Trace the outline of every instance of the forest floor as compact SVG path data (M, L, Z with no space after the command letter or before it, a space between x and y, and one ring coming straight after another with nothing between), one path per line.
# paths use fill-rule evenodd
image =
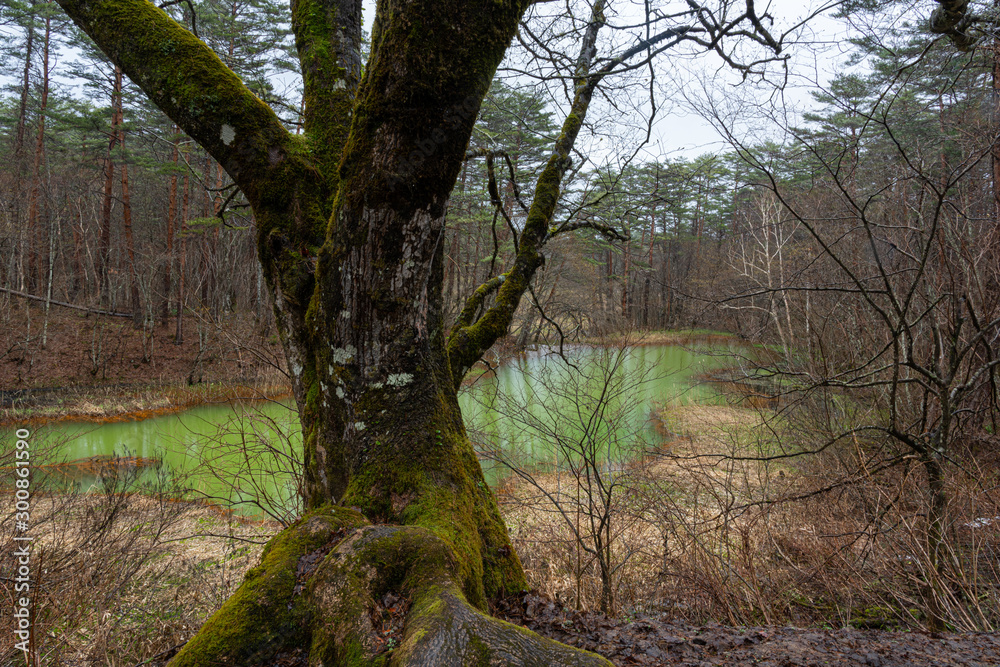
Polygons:
M496 615L558 641L599 653L618 665L676 665L693 667L758 665L771 667L854 666L883 667L1000 665L1000 635L993 633L966 633L962 634L868 630L849 628L827 629L780 627L731 627L717 624L697 625L674 622L653 616L626 621L609 618L600 613L569 611L542 597L527 593L524 597L505 600L493 610Z
M61 602L52 608L54 623L77 602L94 598L93 574L112 575L138 567L125 582L111 577L104 587L119 587L113 614L102 622L96 608L75 619L75 631L64 635L55 664L70 666L90 664L134 664L136 656L156 656L146 665L161 667L223 601L235 590L248 568L255 564L264 541L281 527L272 521L246 521L214 508L185 503L169 504L130 496L114 500L115 528L98 540L77 531L84 526L84 510L103 516L109 513L108 498L81 496L62 498L53 496L38 500L37 516L48 517L41 546L57 562L61 553L78 551L84 543L112 567L76 562L48 584L58 588ZM576 611L533 592L495 602L492 614L555 640L601 654L620 666L726 666L808 667L817 666L918 667L1000 665L1000 635L992 633L932 633L841 628L747 627L679 622L664 615L642 615L632 618L610 618L599 612ZM119 543L134 531L121 529L150 522L167 522L156 547L144 547L142 542ZM9 632L0 637L0 662L13 654Z
M736 574L713 578L712 559L698 559L699 552L683 541L673 541L669 563L656 541L663 527L633 525L619 534L620 552L631 554L619 573L618 603L624 608L658 608L666 611L615 619L596 611L578 611L572 601L583 595L585 608L597 609L600 583L592 572L573 578L573 540L557 512L544 511L524 483L498 490L504 513L534 592L498 603L493 613L553 639L602 654L618 665L763 665L782 667L822 665L866 665L880 667L969 665L1000 665L1000 633L929 633L898 619L890 608L876 606L879 589L863 587L864 582L841 571L842 586L858 586L856 599L839 610L806 602L836 598L838 587L823 588L825 573L837 552L815 539L816 525L837 520L836 510L823 502L799 512L774 513L777 524L771 532L760 517L747 553L734 549L727 564ZM675 496L657 494L647 501L635 495L630 499L644 513L665 512L673 523L686 520L680 489L726 488L733 499L755 496L765 484L775 494L797 489L809 475L790 464L769 464L769 472L751 461L720 466L700 464L694 454L765 452L783 426L775 411L752 406L747 397L735 393L732 404L671 406L662 413L675 439L664 442L664 452L646 462L647 484L668 479ZM743 612L742 618L772 615L780 624L764 626L740 625L740 621L724 621L727 604ZM763 581L760 601L731 579L753 574ZM778 540L797 567L789 567L771 543ZM556 481L539 480L549 494L555 493ZM702 555L714 553L711 543ZM735 517L732 526L744 525Z
M66 568L65 601L92 599L94 583L84 575L104 560L112 564L114 554L125 553L144 562L120 593L111 623L100 623L96 609L85 615L62 649L59 665L83 665L114 657L122 664L134 664L140 657L163 656L147 663L151 666L162 665L234 590L246 569L255 563L263 542L281 528L274 522L246 521L216 508L184 503L147 501L135 496L103 498L99 495L64 499L54 495L41 500L37 516L50 516L43 532L52 538L44 544L60 544L65 552L77 552L80 543L102 546L87 567ZM604 655L617 665L708 666L766 665L773 667L828 665L889 667L971 665L1000 665L1000 636L991 633L935 634L918 631L863 630L832 623L817 627L747 626L683 622L666 614L611 618L595 611L580 611L536 592L497 602L492 611L496 615L548 637ZM72 517L81 516L93 501L102 506L123 503L110 538L84 539ZM720 406L709 409L693 406L674 414L683 424L714 424L716 428L744 421L744 410ZM141 545L119 544L125 535L144 534L127 528L156 522L157 515L167 528L156 546L144 552ZM11 647L5 645L7 634L0 641L0 664ZM114 570L129 569L114 561Z
M271 397L288 391L281 370L281 348L274 336L260 329L251 318L220 323L192 316L185 319L183 344L174 345L175 321L146 331L127 320L56 310L50 312L42 346L42 310L15 303L0 312L0 426L37 420L84 419L99 421L142 418L211 401ZM596 612L579 611L536 593L498 603L493 613L551 638L603 654L618 665L767 665L777 667L805 665L862 665L885 667L912 665L1000 665L1000 636L986 633L936 634L918 631L863 630L850 627L747 627L688 623L654 615L618 620ZM155 582L124 601L129 610L116 624L117 638L135 635L135 644L122 652L147 656L177 645L224 600L259 553L260 542L279 527L269 524L237 525L213 508L191 507L178 523L170 522L169 549L156 555L171 562L170 568L157 567ZM740 406L687 406L666 412L674 431L703 434L701 438L681 438L674 447L719 447L719 441L740 440L755 406L746 396ZM685 344L722 335L693 331L653 333L640 342L651 344ZM99 623L76 638L80 655L92 659L98 644L114 653L114 638L99 640ZM179 593L197 596L200 604L179 609ZM82 593L90 594L89 585L80 584ZM715 445L704 439L715 432ZM653 558L646 570L657 569ZM566 598L549 589L556 600Z

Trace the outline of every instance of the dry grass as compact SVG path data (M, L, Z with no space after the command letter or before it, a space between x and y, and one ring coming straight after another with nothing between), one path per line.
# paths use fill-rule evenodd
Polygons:
M670 406L661 417L679 437L615 474L621 486L613 497L610 531L615 607L619 615L656 612L695 622L714 620L732 624L855 625L861 627L919 626L927 595L937 595L954 630L994 629L998 621L1000 506L992 489L998 466L986 452L967 452L965 470L954 468L949 479L948 567L935 590L928 592L928 558L922 546L923 488L919 468L905 465L876 475L858 475L854 463L862 442L806 458L775 461L758 457L784 451L801 433L788 414L736 406ZM186 640L229 596L258 557L262 542L281 527L276 523L249 523L209 507L174 501L168 489L138 496L112 484L98 494L42 496L34 501L31 533L36 536L38 663L46 665L133 665L162 654ZM584 487L575 477L561 473L535 475L535 485L509 480L497 489L502 509L531 586L569 607L594 610L601 605L602 580L597 561L584 547L593 546ZM12 563L14 525L9 505L0 508L0 566ZM12 660L13 635L6 630L0 639L0 665ZM12 597L10 578L4 582L6 600ZM2 489L4 502L10 503L10 489Z
M929 594L937 597L953 630L994 630L1000 618L1000 577L996 557L1000 548L1000 505L993 488L996 468L981 456L969 458L964 472L955 466L948 483L952 507L947 529L948 566L932 591L926 582L933 579L923 540L924 482L918 467L904 465L868 475L856 468L857 452L848 447L798 459L761 460L789 450L796 433L786 414L729 406L689 405L670 408L666 417L672 431L687 434L666 444L662 453L637 462L629 477L624 502L614 511L617 611L627 614L656 611L694 622L713 620L735 624L854 625L860 627L920 627ZM565 516L556 511L547 496L523 483L508 482L500 491L501 504L532 586L569 606L592 609L597 607L601 582L593 560L582 553ZM572 478L544 477L541 485L550 494L560 485L563 497L573 497Z
M279 528L273 523L247 522L214 508L172 500L164 494L135 494L109 482L101 493L63 494L33 498L30 533L35 539L31 556L35 665L134 665L163 654L187 640L239 585L247 569L256 562L264 541ZM0 558L5 570L15 559L13 508L5 503L0 524ZM0 664L13 664L16 655L12 627L0 634ZM4 580L5 598L12 601L12 582ZM12 498L12 491L4 489L4 499Z

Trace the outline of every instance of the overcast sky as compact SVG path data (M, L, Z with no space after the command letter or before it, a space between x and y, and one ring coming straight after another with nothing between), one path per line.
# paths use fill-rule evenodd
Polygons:
M694 107L703 105L705 89L722 96L747 96L759 102L762 96L782 95L782 103L794 107L808 105L811 99L807 91L815 89L816 83L825 84L842 66L850 46L846 41L849 29L844 22L831 18L832 10L827 10L824 15L812 18L792 37L797 41L788 48L790 74L781 91L776 93L774 86L744 82L715 55L707 55L689 60L680 60L675 67L667 68L656 97L660 111L652 130L650 144L643 152L650 157L661 155L692 157L705 153L712 153L728 149L728 144L713 125L699 114ZM756 0L757 15L769 14L775 18L772 34L777 35L801 23L818 10L835 4L835 0ZM370 33L375 7L375 0L364 0L365 29ZM635 0L609 0L609 4L616 7L639 7ZM670 3L652 1L653 6L666 9ZM706 6L713 6L711 0L705 0ZM672 57L668 52L663 59Z
M782 89L749 81L741 83L739 75L723 65L717 56L706 55L690 58L678 58L671 53L663 54L656 95L659 112L651 133L651 141L644 151L647 156L692 156L725 150L728 146L712 123L697 113L695 107L704 108L711 98L724 101L732 117L731 123L751 122L753 106L774 103L787 109L793 115L812 102L807 92L827 83L834 74L843 71L850 45L846 41L849 29L843 21L833 19L828 15L815 18L797 32L793 42L785 51L789 56L788 77ZM831 4L830 0L757 0L757 14L769 13L775 18L772 34L778 34L796 24L819 7ZM644 134L642 119L613 118L606 143L597 142L590 150L602 151L618 135L623 145L631 140L628 134ZM934 4L929 0L912 0L912 4L901 12L911 20L922 20ZM374 14L374 0L364 0L365 27L369 32ZM57 56L60 63L73 59L75 54L64 51ZM627 7L632 0L610 0L612 5ZM783 74L782 70L772 69L773 73ZM668 6L654 1L654 6ZM898 17L883 20L899 21ZM641 97L642 90L633 93Z

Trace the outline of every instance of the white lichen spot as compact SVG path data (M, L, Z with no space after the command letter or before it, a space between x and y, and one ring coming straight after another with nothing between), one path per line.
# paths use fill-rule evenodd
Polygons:
M290 369L292 373L293 377L298 378L302 374L303 366L295 361L290 362Z
M372 388L375 389L380 389L384 386L382 382L377 382L372 384Z
M401 373L389 375L386 381L387 386L402 387L412 382L413 378L413 375L408 373Z
M221 130L220 137L224 144L228 146L234 141L235 137L235 129L228 124L223 124Z
M342 79L337 81L331 86L332 90L340 90L346 88L346 84L344 80L343 81Z
M332 352L332 361L336 364L345 364L351 361L355 357L356 349L352 345L348 345L343 348L335 348Z
M342 310L340 316L344 319L350 319L351 313L347 310Z
M364 423L359 421L360 422L354 422L353 426L354 426L355 430L359 431L363 431L366 428Z
M343 388L339 386L337 386L335 390L336 395L339 399L343 399L345 395Z

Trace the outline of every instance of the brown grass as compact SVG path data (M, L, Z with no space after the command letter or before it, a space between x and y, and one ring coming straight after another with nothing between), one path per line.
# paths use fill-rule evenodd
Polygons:
M620 565L616 583L620 613L659 612L691 622L719 621L734 624L854 625L858 627L919 627L923 621L929 564L922 542L923 481L919 469L903 466L868 477L858 474L850 448L799 459L773 461L737 460L742 456L778 453L798 436L783 414L733 406L672 406L665 416L672 432L686 435L665 444L663 452L636 464L628 483L627 501L615 510L615 559ZM952 629L968 631L995 629L1000 613L995 593L1000 583L995 554L1000 553L999 521L977 527L976 518L1000 517L1000 502L982 481L996 477L995 468L982 461L975 474L951 470L948 551L951 565L938 592ZM498 494L513 537L533 587L569 606L596 609L601 584L593 561L582 554L566 522L545 496L522 483L509 481ZM562 484L564 496L572 496L571 478L542 477L543 489Z
M32 602L35 614L36 664L43 665L133 665L165 653L187 640L239 585L246 570L256 562L264 540L279 529L275 523L242 520L212 508L162 497L119 492L111 488L96 494L62 494L32 499L31 535L35 538L31 559L33 583ZM0 562L11 563L13 525L11 509L4 504L0 532ZM0 635L0 664L15 661L14 636L9 627ZM13 497L6 489L3 498Z

